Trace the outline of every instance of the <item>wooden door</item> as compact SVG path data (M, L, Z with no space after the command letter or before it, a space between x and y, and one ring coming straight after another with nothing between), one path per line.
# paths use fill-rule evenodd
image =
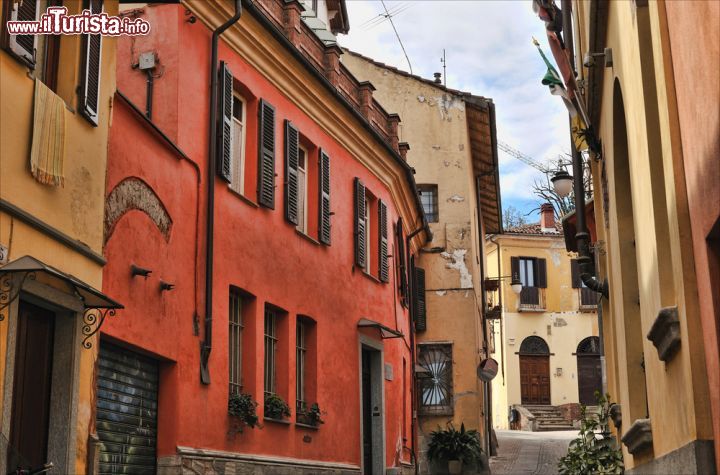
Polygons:
M577 358L578 374L579 400L580 404L589 405L596 405L597 401L595 395L595 391L602 391L602 379L600 355L584 355L578 354Z
M520 355L521 400L522 404L550 404L550 388L549 359L549 355Z
M53 350L55 316L52 312L28 303L21 301L19 307L11 419L10 440L11 447L8 451L8 470L17 468L19 464L26 468L30 466L36 468L46 463L50 408Z

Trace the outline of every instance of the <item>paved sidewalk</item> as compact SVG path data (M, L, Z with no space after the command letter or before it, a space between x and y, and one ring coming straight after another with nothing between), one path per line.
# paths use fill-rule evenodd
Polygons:
M513 431L496 431L499 447L497 456L491 458L490 465L492 475L553 475L558 473L556 465L559 458L566 454L568 445L571 440L577 437L577 431L535 432Z

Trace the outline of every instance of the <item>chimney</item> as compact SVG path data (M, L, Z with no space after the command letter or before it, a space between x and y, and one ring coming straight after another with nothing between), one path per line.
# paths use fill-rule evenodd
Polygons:
M441 73L437 72L435 73L434 74L434 82L437 84L442 84L441 75L442 77Z
M540 212L541 216L540 225L542 232L557 232L555 224L555 220L554 209L551 203L545 203L541 205Z

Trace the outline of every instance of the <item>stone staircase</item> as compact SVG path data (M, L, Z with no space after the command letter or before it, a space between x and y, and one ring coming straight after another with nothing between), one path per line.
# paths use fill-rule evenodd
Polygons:
M572 430L574 429L572 424L564 419L561 411L554 406L548 405L522 405L535 417L534 430L537 431L553 431Z

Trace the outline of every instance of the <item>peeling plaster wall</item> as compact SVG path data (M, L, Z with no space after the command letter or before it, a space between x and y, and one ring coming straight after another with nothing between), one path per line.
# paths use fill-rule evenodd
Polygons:
M438 184L439 223L430 223L434 236L416 263L426 271L427 330L418 335L418 343L436 341L451 342L453 346L454 423L458 426L462 422L470 429L477 429L484 433L483 420L483 387L476 375L476 368L484 354L480 311L480 260L482 256L479 239L482 235L477 217L477 207L468 134L468 126L463 98L421 81L392 72L350 54L343 54L342 61L359 80L368 80L377 88L373 95L388 112L398 113L401 118L399 129L400 140L411 144L407 156L408 163L416 170L416 182L420 184ZM436 417L424 417L420 419L420 459L423 459L423 441L429 432L446 423L449 416Z

